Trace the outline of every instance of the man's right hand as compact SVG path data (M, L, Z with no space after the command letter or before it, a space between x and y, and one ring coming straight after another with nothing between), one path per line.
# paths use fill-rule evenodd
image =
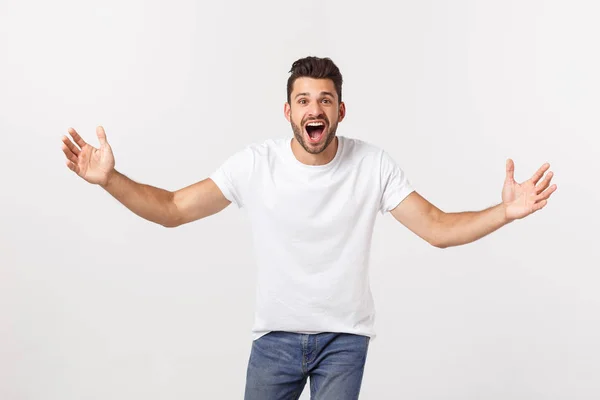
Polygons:
M89 183L106 186L110 177L114 172L115 161L112 150L106 139L106 135L102 126L97 126L96 131L100 144L100 148L98 149L85 142L77 132L72 128L67 129L75 143L73 143L67 136L63 136L62 141L63 143L62 148L67 158L66 166Z
M75 143L66 136L62 138L63 144L62 148L67 158L66 165L73 171L89 183L101 185L105 190L138 216L166 227L174 227L212 215L222 210L231 203L224 195L216 184L209 178L173 192L145 184L137 183L114 169L115 163L111 148L107 141L104 129L99 125L96 130L100 145L100 149L95 148L84 141L72 127L68 131Z

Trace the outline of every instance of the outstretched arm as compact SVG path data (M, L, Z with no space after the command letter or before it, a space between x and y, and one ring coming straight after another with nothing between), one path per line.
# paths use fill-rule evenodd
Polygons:
M514 179L514 162L509 158L506 165L506 177L502 193L502 203L481 211L469 212L446 213L440 210L417 193L413 192L408 196L391 212L395 219L402 223L409 229L435 247L443 248L471 243L495 231L501 227L517 219L523 218L543 208L547 203L549 197L557 189L556 185L549 186L554 173L548 172L543 180L541 179L549 167L548 163L542 165L534 175L526 181L519 184Z
M130 210L139 216L152 222L168 227L175 227L216 214L228 206L231 202L227 200L214 182L209 178L205 179L174 192L148 185L136 182L114 169L106 184L101 186L109 193Z
M73 141L63 135L62 148L67 158L66 165L79 176L90 183L99 185L135 214L145 219L167 227L174 227L212 215L222 210L230 204L216 184L209 178L173 192L149 185L136 182L116 170L113 152L108 142L103 127L99 126L96 131L100 144L100 148L96 148L87 143L73 128L68 129Z

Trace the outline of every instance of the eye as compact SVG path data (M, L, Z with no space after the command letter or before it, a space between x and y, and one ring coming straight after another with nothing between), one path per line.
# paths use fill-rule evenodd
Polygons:
M301 99L297 102L300 104L306 104L306 99Z
M323 99L323 102L328 103L328 104L332 102L328 99Z

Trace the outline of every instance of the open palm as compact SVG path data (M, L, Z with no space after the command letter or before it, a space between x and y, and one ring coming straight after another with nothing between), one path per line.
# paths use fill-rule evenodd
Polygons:
M74 143L66 136L62 137L63 144L62 148L67 158L66 165L73 171L89 183L104 185L107 183L110 173L114 170L115 162L111 147L108 143L106 137L103 127L99 126L96 130L97 136L100 142L100 149L96 148L85 142L77 132L73 128L69 128L68 132L73 137Z
M502 195L502 200L505 206L506 212L506 216L509 220L513 220L523 218L543 208L547 203L549 196L557 189L556 185L549 186L553 175L553 172L548 172L543 180L539 182L551 165L547 163L543 164L535 173L531 178L521 183L517 183L514 178L514 160L508 159L506 165L506 177L503 188Z

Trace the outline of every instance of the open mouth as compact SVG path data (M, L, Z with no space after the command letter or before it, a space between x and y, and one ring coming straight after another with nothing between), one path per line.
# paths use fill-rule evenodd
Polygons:
M325 131L326 126L324 122L320 121L312 121L314 122L309 122L305 125L305 129L310 142L314 143L319 142L323 135Z

